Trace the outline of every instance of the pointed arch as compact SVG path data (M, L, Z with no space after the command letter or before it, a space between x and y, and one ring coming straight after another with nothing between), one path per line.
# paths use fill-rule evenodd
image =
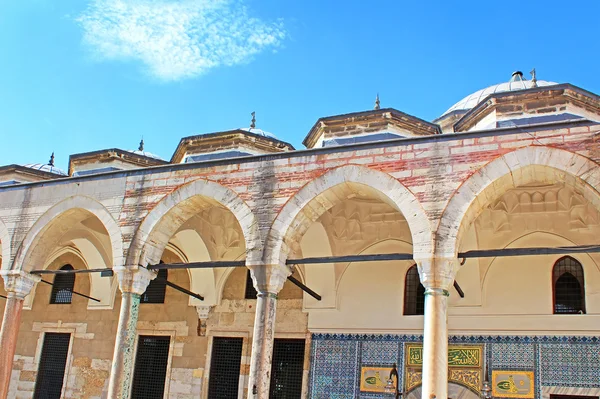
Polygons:
M153 263L157 263L170 238L174 235L184 221L188 219L203 207L212 206L221 206L229 210L237 220L244 236L247 261L260 258L260 254L262 250L256 217L248 205L231 189L217 183L203 179L199 179L184 185L162 199L149 213L144 219L138 228L128 254L127 264L147 265Z
M265 247L268 252L265 255L267 263L274 264L284 263L290 250L290 245L299 237L303 235L313 222L317 220L324 212L332 207L339 198L327 198L327 193L336 187L358 185L371 189L385 202L397 209L407 221L412 237L413 251L416 255L423 254L430 254L433 247L433 236L430 221L418 200L411 191L401 184L398 180L383 172L356 165L347 165L330 170L307 184L288 200L273 223L269 233Z
M600 194L596 189L600 184L600 166L589 159L578 154L563 150L544 146L530 146L506 154L488 163L468 178L455 192L450 199L442 215L436 234L436 242L435 253L441 257L453 257L457 254L462 237L484 208L505 192L515 187L532 183L540 183L562 181L571 186L580 189L584 197L593 205L600 210Z
M54 205L41 216L29 230L20 245L12 265L12 269L17 270L32 270L33 266L27 265L43 264L43 258L45 253L43 249L44 243L44 234L56 219L67 212L80 210L94 215L100 221L107 232L110 239L111 246L112 266L122 265L123 261L123 241L121 231L117 223L110 212L100 203L92 198L78 195L66 199Z

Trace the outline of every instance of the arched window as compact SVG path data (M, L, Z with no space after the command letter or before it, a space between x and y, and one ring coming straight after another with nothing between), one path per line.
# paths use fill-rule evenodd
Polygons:
M425 289L421 283L419 277L417 266L414 265L406 272L404 296L404 315L424 315L424 297Z
M54 279L51 293L50 304L71 304L72 300L72 294L74 289L75 279L75 273L65 273L63 274L57 274ZM69 264L63 266L58 270L74 270L74 268Z
M581 264L576 260L568 256L560 259L555 263L553 270L553 285L554 307L554 314L581 314L585 313L585 290L583 269Z
M251 275L250 269L247 270L246 278L245 295L245 299L257 299L257 292L253 284L253 281Z
M157 277L153 280L151 280L145 292L141 297L140 302L143 303L150 303L157 304L165 302L166 282L168 278L168 269L159 269ZM163 263L162 261L159 263Z

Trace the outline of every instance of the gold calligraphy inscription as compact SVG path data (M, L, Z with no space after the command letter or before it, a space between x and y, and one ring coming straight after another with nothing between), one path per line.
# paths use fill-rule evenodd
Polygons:
M414 388L422 384L422 373L420 369L407 369L406 373L405 384L405 391L409 391Z
M476 392L479 392L480 386L481 371L477 369L461 369L456 368L452 369L449 369L449 373L448 377L449 381L455 382L460 384L466 386Z
M492 394L497 397L512 398L519 398L530 399L535 397L534 373L530 371L510 371L494 370L492 373Z
M478 346L449 346L448 353L448 363L449 367L480 367L482 360L482 348ZM422 366L423 362L423 349L421 344L407 344L407 366Z

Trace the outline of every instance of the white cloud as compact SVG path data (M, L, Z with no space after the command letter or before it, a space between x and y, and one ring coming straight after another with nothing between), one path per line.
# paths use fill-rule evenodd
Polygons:
M87 9L76 19L84 31L83 40L100 60L138 60L144 63L151 75L163 81L175 81L199 76L216 67L236 65L250 61L253 56L269 48L274 49L280 46L286 35L282 21L268 23L251 16L241 0L92 0Z

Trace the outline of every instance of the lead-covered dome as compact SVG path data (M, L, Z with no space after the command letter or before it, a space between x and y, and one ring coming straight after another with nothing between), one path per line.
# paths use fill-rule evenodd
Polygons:
M555 85L558 83L548 81L531 79L533 80L527 80L523 78L523 72L517 71L512 74L511 79L507 82L494 85L488 87L475 92L467 96L448 109L439 119L455 111L467 111L473 108L491 94L529 89L536 87L541 87Z
M22 166L24 167L44 172L62 176L67 176L67 173L61 169L54 166L54 154L53 152L47 164L36 163L26 164Z

